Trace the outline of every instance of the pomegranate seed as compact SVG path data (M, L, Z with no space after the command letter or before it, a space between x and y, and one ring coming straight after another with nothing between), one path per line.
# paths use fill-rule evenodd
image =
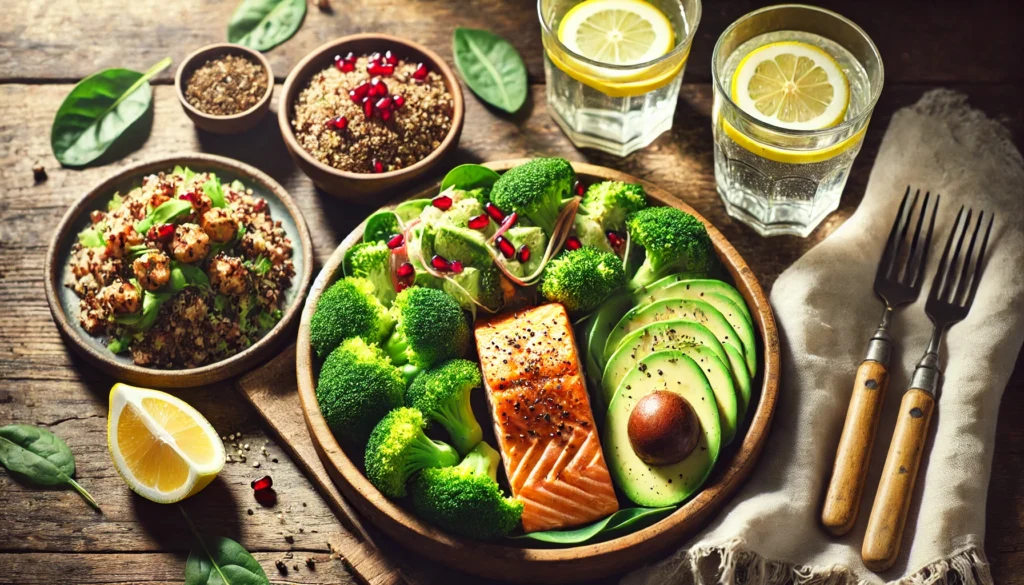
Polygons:
M392 65L381 64L377 62L372 62L367 65L367 71L372 75L393 75L395 67Z
M187 192L182 194L177 197L181 200L189 201L194 208L198 203L198 199L197 195L193 192Z
M608 240L612 247L617 249L625 243L625 241L622 235L614 231L608 231L606 234Z
M472 229L477 230L485 229L490 223L490 218L485 214L481 214L468 219L467 226Z
M577 196L584 196L584 188L582 184L578 181L577 181L574 186L574 190Z
M254 492L255 499L261 506L268 507L275 505L277 501L276 492L270 488L259 490Z
M413 276L415 272L414 266L411 263L407 262L398 266L396 270L396 275L400 278L407 278Z
M355 68L355 57L350 53L344 59L340 55L336 55L334 61L336 68L343 72L352 72Z
M392 98L385 96L380 99L376 102L375 107L380 110L391 110L393 102Z
M269 476L264 476L264 477L251 481L251 486L253 490L258 491L271 488L273 484L273 479Z
M500 223L504 221L505 217L504 213L496 206L492 202L488 202L484 204L484 209L487 214L488 215L497 222Z
M387 96L389 92L386 84L378 78L373 78L369 83L367 96L372 97L380 97Z
M517 250L516 257L519 262L524 263L528 262L530 258L531 254L530 250L528 246L524 244Z
M175 228L173 224L166 223L154 227L155 232L153 237L151 239L165 242L170 241L174 234Z
M450 268L454 273L459 274L463 273L464 268L463 263L457 260L450 262Z
M396 109L401 108L405 105L406 101L404 97L396 94L392 98Z
M333 119L327 121L327 126L340 130L346 130L348 122L344 116L339 116Z
M391 118L392 114L392 110L388 109L384 110L378 110L378 114L381 120L387 121Z
M359 103L368 96L371 88L370 82L365 82L349 91L349 95L353 102Z
M376 173L384 173L384 166L381 161L377 159L373 159L372 162L373 171Z
M576 250L583 246L582 245L579 239L575 236L571 236L567 238L565 245L567 249L572 250Z
M402 246L405 242L404 235L400 233L392 235L386 244L388 248L393 250Z
M431 264L436 270L441 271L446 271L451 270L452 267L450 262L442 256L435 254L431 259Z
M253 206L255 212L259 213L263 212L266 208L266 201L263 199L258 199Z
M381 55L379 52L375 52L370 55L369 56L368 58L371 62L380 61L381 57Z
M435 207L444 211L448 210L452 206L453 202L452 198L446 195L440 195L432 199L431 204Z
M371 118L373 114L373 102L368 98L364 98L362 102L363 110L364 114L367 119Z
M357 58L355 54L354 53L350 51L344 58L345 61L350 62L356 62Z
M420 63L417 68L412 74L412 78L418 81L422 81L425 80L428 74L428 70L426 64Z
M396 286L396 292L400 292L408 288L409 288L410 285L404 282L398 282Z
M511 259L515 254L515 249L512 243L503 236L498 236L495 241L495 243L502 254L506 259Z
M393 52L389 50L385 52L384 59L384 63L391 65L397 65L398 61L397 56L392 53Z

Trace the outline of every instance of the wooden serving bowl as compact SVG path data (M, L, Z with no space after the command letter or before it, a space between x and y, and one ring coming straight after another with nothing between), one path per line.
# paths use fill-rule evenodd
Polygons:
M322 292L335 281L346 250L362 238L362 227L355 229L339 246L312 285L302 316L297 345L297 382L305 419L316 449L327 470L346 498L384 532L410 549L453 568L488 578L535 583L560 583L605 577L628 570L680 546L684 539L701 528L722 508L752 471L766 440L778 396L780 367L779 339L774 317L766 295L742 257L721 234L697 212L665 190L624 173L589 164L572 163L579 177L585 182L616 180L642 184L654 202L684 210L705 222L716 251L751 310L762 343L762 368L755 381L760 383L752 416L741 442L727 447L701 491L670 515L648 527L608 541L565 548L532 548L516 546L509 541L483 542L455 537L429 524L378 491L340 447L322 416L315 395L317 365L310 347L310 319ZM488 167L500 172L526 161L522 159L487 163ZM428 198L437 194L437 184L433 184L411 197Z
M218 134L234 134L243 132L255 126L268 112L275 83L270 63L262 53L241 45L229 43L218 43L201 48L186 57L177 70L175 78L175 86L177 95L184 111L198 128ZM247 110L236 114L220 116L203 112L189 103L185 96L185 85L195 70L204 65L208 61L224 55L239 55L261 65L265 70L268 80L266 92L256 104Z
M311 238L300 210L283 187L270 177L252 166L227 158L205 154L184 154L149 161L127 167L108 178L79 199L69 208L57 228L48 250L45 263L45 292L51 312L61 334L73 349L96 367L120 381L149 387L166 388L190 387L214 383L239 374L267 361L290 335L301 308L304 295L312 278L313 255ZM123 192L139 184L143 176L172 169L176 165L186 166L196 171L214 171L225 183L239 179L258 196L265 199L275 221L279 221L292 243L295 272L291 285L284 293L286 305L281 319L270 331L248 348L226 359L196 368L173 370L144 367L134 364L130 356L116 355L109 351L103 338L89 335L78 323L78 296L64 285L68 278L70 249L80 231L90 224L89 216L91 211L104 208L115 191Z
M388 201L395 190L414 181L442 161L446 155L456 148L462 131L464 116L464 103L460 84L453 71L441 57L423 45L390 35L369 33L343 37L322 45L303 58L291 71L284 84L278 109L279 127L288 150L296 164L320 189L336 197L362 205L380 204ZM405 168L381 173L358 173L341 170L322 163L306 151L298 142L291 124L296 99L314 74L333 64L335 55L351 52L360 55L391 50L399 57L424 63L442 76L453 101L452 122L447 135L438 147L425 158Z

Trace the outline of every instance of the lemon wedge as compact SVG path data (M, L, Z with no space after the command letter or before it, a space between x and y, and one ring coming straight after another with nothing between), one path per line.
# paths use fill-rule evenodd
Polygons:
M146 499L160 503L175 503L199 492L210 483L223 468L225 461L224 446L213 427L198 411L183 401L164 392L117 383L112 387L109 398L108 432L108 446L115 468L131 489Z
M675 34L672 25L666 15L653 5L642 0L587 0L571 8L563 17L558 27L558 39L571 51L595 61L608 64L626 66L644 63L665 55L675 46Z
M833 127L844 120L849 103L850 95L848 80L835 59L822 49L804 42L789 41L766 44L752 51L742 59L732 77L731 91L732 99L744 112L764 122L790 130L818 130Z

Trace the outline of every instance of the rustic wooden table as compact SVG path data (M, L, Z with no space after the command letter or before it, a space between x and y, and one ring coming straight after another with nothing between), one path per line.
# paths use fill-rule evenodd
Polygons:
M103 505L103 515L95 513L71 490L35 490L0 471L0 583L180 583L190 538L178 511L134 497L111 467L106 445L106 398L112 381L72 354L57 333L43 295L43 259L52 230L70 203L101 179L130 162L179 152L208 151L241 160L267 171L294 195L309 222L319 263L370 210L342 204L319 192L290 162L273 116L243 136L223 137L198 132L186 118L173 93L171 68L156 79L150 134L89 170L63 170L52 156L48 136L55 110L76 81L98 70L116 66L143 70L167 55L178 61L197 47L222 40L236 0L88 0L8 0L0 18L0 379L0 424L15 422L43 425L65 437L78 459L78 478ZM1007 123L1019 145L1024 127L1024 74L1014 65L1024 53L1024 38L1014 17L1017 0L967 2L866 0L818 1L858 22L877 41L886 65L886 87L839 209L809 238L762 239L726 215L714 188L710 126L711 94L709 64L714 41L728 23L766 2L707 0L683 86L673 130L639 153L623 159L574 150L546 112L539 32L532 0L333 0L333 13L311 9L298 35L268 54L279 82L305 53L329 39L356 32L389 32L427 44L451 62L450 39L454 25L492 29L510 39L524 55L530 73L531 97L521 113L509 118L483 106L467 91L467 120L455 163L547 154L611 166L659 184L697 208L726 234L769 288L780 272L844 221L860 201L880 139L894 110L911 103L930 87L945 86L966 91L972 104ZM258 471L247 464L229 464L212 485L185 505L205 533L231 535L252 551L275 582L348 583L352 578L330 552L350 536L229 382L176 393L195 406L224 434L239 431L254 449L268 442L269 456ZM1024 584L1024 432L1016 422L1024 418L1024 360L1018 361L999 418L988 504L986 548L997 584ZM265 473L272 474L280 502L274 510L255 504L248 482ZM34 184L32 166L44 164L50 178ZM434 569L427 560L410 561L428 580ZM281 577L273 563L288 556L289 573ZM302 563L309 555L318 561L313 571Z

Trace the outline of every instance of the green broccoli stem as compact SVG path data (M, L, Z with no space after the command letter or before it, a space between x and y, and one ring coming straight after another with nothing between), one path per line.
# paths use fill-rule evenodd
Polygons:
M437 410L431 413L438 422L447 430L456 449L461 454L466 454L482 440L482 429L473 413L470 400L471 388L466 388L458 400L448 401Z
M551 204L542 204L531 212L525 214L529 220L542 229L547 236L551 237L562 208L561 202Z
M406 365L409 361L408 353L409 347L409 341L406 335L398 328L397 328L387 340L384 348L394 365L399 366Z
M661 275L658 271L653 268L649 262L645 261L639 268L634 276L627 284L627 289L631 291L636 291L651 284L657 280Z
M414 474L422 469L440 467L449 467L457 464L459 460L459 455L452 447L445 443L429 439L426 435L420 432L409 448L407 457L403 463L403 477L406 481Z
M500 459L498 452L492 448L489 444L484 441L480 441L464 458L458 467L469 471L471 475L480 476L488 476L492 481L497 481L497 469Z

